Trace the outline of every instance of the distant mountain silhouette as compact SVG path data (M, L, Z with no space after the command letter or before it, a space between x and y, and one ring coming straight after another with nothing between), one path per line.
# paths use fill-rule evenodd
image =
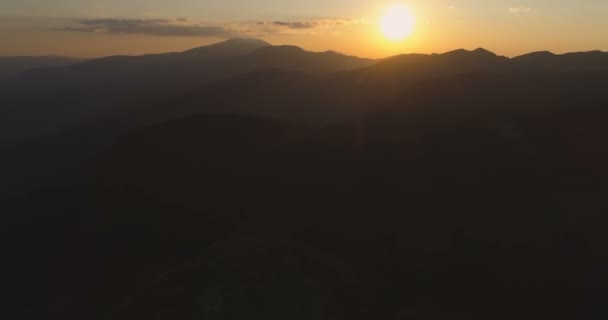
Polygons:
M356 68L371 64L371 60L362 59L331 53L316 53L308 52L296 47L282 46L274 47L263 41L252 39L233 39L227 41L178 53L159 54L139 56L116 56L89 61L69 68L33 71L14 80L12 84L14 90L53 92L66 89L107 90L114 94L136 94L141 92L135 90L161 90L165 94L198 86L235 75L266 68L278 68L316 73L327 73ZM99 88L95 86L110 86L110 88Z
M554 54L550 52L545 51L532 53L513 58L513 64L515 69L525 69L535 71L572 71L595 70L608 70L608 53L597 51L570 53L559 55Z
M4 88L10 93L1 94L0 147L11 156L4 159L4 163L22 163L8 174L7 190L16 191L15 185L37 185L67 168L79 166L69 159L83 159L108 145L114 137L128 129L197 114L221 114L258 115L311 124L326 124L347 121L372 113L393 101L411 99L416 105L444 103L447 94L463 105L479 104L489 108L494 105L527 107L536 99L536 105L550 106L604 101L602 81L608 54L597 52L557 55L542 53L510 59L496 55L484 49L452 51L444 54L424 55L401 55L378 61L350 57L333 52L313 53L291 46L271 46L265 42L253 39L236 39L183 52L135 57L112 57L94 60L63 68L42 69L24 74ZM41 145L72 145L77 142L79 151L47 155ZM96 128L100 130L85 130L96 143L62 141L81 128ZM476 85L458 76L483 73ZM47 165L39 165L34 159L47 156L49 160Z
M157 111L157 119L200 113L232 113L269 116L284 119L314 123L323 123L347 120L359 116L391 101L414 98L423 94L422 88L426 83L431 88L444 81L450 84L445 86L446 92L433 92L428 99L438 99L445 103L445 94L450 94L462 86L471 84L469 80L458 83L463 75L479 74L480 81L477 94L474 87L460 96L465 99L487 99L488 107L494 104L507 105L510 99L549 99L557 105L585 100L605 101L601 94L604 70L600 62L608 59L608 54L599 55L596 68L589 68L583 65L562 70L557 68L550 70L539 67L522 68L519 61L496 55L484 49L478 49L473 51L459 50L437 55L405 55L393 57L367 67L320 76L281 70L253 72L218 82L166 100L157 102L149 109ZM560 94L570 96L564 101L559 101ZM492 91L481 90L485 86L492 86ZM525 88L528 92L508 92ZM498 81L504 81L504 87L498 86ZM582 82L587 83L587 87L580 87Z
M3 137L7 139L55 133L89 121L110 116L121 110L119 105L140 100L154 101L194 89L216 81L258 70L276 68L321 74L356 68L372 64L372 60L351 57L329 52L321 53L307 52L295 47L273 47L262 41L251 39L234 39L228 41L179 53L160 54L135 57L116 56L94 60L64 68L43 69L31 71L16 78L5 86L0 98L4 106L2 124ZM35 113L39 120L30 115Z
M78 63L84 61L84 59L56 56L0 56L0 84L5 81L24 72L39 68L58 67L62 67Z
M605 152L594 150L608 134L602 124L608 117L604 100L585 100L582 105L559 104L566 94L552 98L548 93L558 87L552 76L506 79L483 73L422 83L401 99L372 113L344 123L317 127L298 126L258 117L193 116L139 129L118 139L100 170L95 190L102 198L108 228L123 226L123 232L113 234L126 252L139 252L148 247L165 249L149 255L117 259L117 273L107 285L115 290L137 282L128 275L144 268L152 274L163 271L162 259L175 254L197 254L197 244L207 248L197 262L166 277L128 306L124 318L157 310L153 301L187 303L191 290L206 296L220 294L222 301L233 301L231 297L249 297L249 289L271 300L277 297L272 280L260 283L245 281L233 288L231 279L265 274L270 270L288 273L287 284L300 279L296 270L322 270L331 265L343 288L355 288L353 292L330 291L328 304L342 319L369 319L370 314L385 313L383 319L410 308L426 314L466 312L478 320L500 308L503 320L524 312L561 317L578 313L574 297L589 290L581 279L596 262L588 248L607 248L608 238L600 234L583 241L578 230L607 222L600 213L608 206L605 200L607 172ZM315 248L325 260L295 260L278 265L275 259L284 254L279 248L268 253L268 243L282 246L292 241ZM322 288L333 288L330 279L311 271L305 271ZM432 308L402 301L413 297ZM602 254L598 264L608 263L608 255ZM592 83L576 79L582 89ZM173 312L181 314L185 307L172 307ZM510 93L517 97L500 104ZM479 90L488 90L479 98L474 97ZM560 80L567 87L573 79ZM167 285L181 290L166 291ZM589 303L594 311L600 304ZM245 263L248 271L238 271ZM604 287L608 278L600 276ZM540 99L529 93L538 91ZM242 310L236 307L224 311Z
M270 44L262 41L249 39L235 39L178 53L152 54L140 56L115 56L92 60L66 68L58 69L36 70L23 75L13 81L11 89L18 91L53 92L70 89L100 89L95 86L112 86L114 90L133 90L143 87L151 87L156 84L169 83L181 79L192 73L208 77L221 77L223 74L207 75L211 73L224 71L217 70L216 65L250 53ZM206 79L201 79L198 84L204 83ZM206 73L200 74L201 70ZM121 92L111 92L117 94Z
M459 50L437 55L403 55L375 61L328 52L312 53L293 46L272 46L254 39L238 39L179 53L98 59L70 66L29 71L3 87L0 104L0 210L10 245L5 256L10 276L6 290L23 301L28 318L87 319L359 319L607 319L604 296L608 293L608 218L608 150L608 94L607 54L599 52L567 54L536 53L511 59L483 50Z
M207 57L211 56L222 57L237 56L249 53L261 48L272 46L267 42L259 39L249 38L234 38L228 40L210 45L187 50L181 53L182 56L191 56L194 58L199 58L203 56Z
M233 39L227 41L178 53L147 55L134 57L120 56L98 59L67 67L33 70L19 76L0 89L0 100L4 106L2 124L3 139L8 141L54 133L79 126L87 122L126 116L124 106L155 104L159 101L176 99L185 100L178 96L192 92L208 92L219 80L224 82L223 86L233 86L238 91L238 78L233 85L230 79L234 77L256 81L246 73L271 69L300 72L328 76L311 81L307 86L318 87L322 84L330 89L310 89L321 94L320 100L332 96L331 103L338 108L343 105L355 108L394 98L406 87L411 84L435 78L475 72L527 72L532 71L557 72L607 70L608 54L600 52L578 53L562 55L536 54L509 59L480 48L472 51L456 50L442 54L426 55L415 54L398 56L378 61L347 56L333 52L312 53L293 46L272 46L263 41L254 39ZM220 106L206 104L208 109L216 109ZM230 99L238 99L238 95L231 95ZM274 92L280 97L282 92ZM322 103L318 107L328 107Z
M294 46L275 46L262 48L246 58L251 64L257 67L257 69L272 68L319 74L324 74L355 69L371 65L374 61L370 59L363 59L345 55L330 51L318 53L309 52Z

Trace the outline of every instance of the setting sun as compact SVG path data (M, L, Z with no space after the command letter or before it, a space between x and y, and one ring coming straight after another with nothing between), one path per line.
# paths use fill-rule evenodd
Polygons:
M380 29L386 38L393 41L400 41L409 37L414 30L415 24L415 17L406 5L396 5L391 7L385 12L380 21Z

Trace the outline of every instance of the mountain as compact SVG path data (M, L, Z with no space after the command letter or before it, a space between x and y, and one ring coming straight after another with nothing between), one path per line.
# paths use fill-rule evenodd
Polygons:
M132 57L112 57L90 61L69 67L35 71L22 76L21 80L39 73L47 75L33 78L31 83L49 83L46 94L36 90L2 95L0 150L6 155L2 162L12 169L4 174L7 195L56 181L56 177L77 168L112 143L114 138L134 128L188 116L206 114L224 114L261 116L307 124L324 125L349 121L374 113L395 101L410 100L413 105L440 105L449 94L457 105L510 108L519 107L575 106L603 101L604 75L602 62L607 54L595 53L563 55L540 54L545 60L538 61L537 54L511 59L494 54L484 49L460 50L435 55L402 55L378 61L355 58L332 52L313 53L291 46L271 46L261 40L237 39L178 53ZM570 64L569 68L562 70L556 67L589 55L595 63ZM73 139L77 132L82 132L83 139ZM50 152L52 148L43 146L54 146L63 152ZM52 82L60 86L55 90L49 90ZM44 165L38 159L48 159ZM524 62L533 66L523 68Z
M444 78L451 85L445 85L445 92L429 92L428 100L442 99L445 94L456 94L459 88L472 82L475 77L461 83L451 81L461 76L480 74L479 78L495 82L504 81L504 87L516 90L529 90L525 93L537 99L549 99L544 104L556 103L560 105L568 101L575 103L576 99L587 101L601 98L603 66L601 62L607 55L598 55L595 64L581 64L566 68L557 67L567 65L574 55L556 56L556 66L546 69L541 62L532 63L530 67L522 68L520 58L510 59L480 48L472 51L460 50L431 55L413 54L396 56L378 62L370 66L323 75L315 75L283 70L264 70L241 75L192 90L188 93L175 96L148 105L158 119L204 113L218 113L260 115L310 123L327 123L345 121L372 112L374 108L405 97L412 98L423 95L415 91L426 92L424 84L428 83L430 87L438 87ZM480 100L487 99L488 103L505 105L514 98L527 99L523 92L505 93L496 83L488 93L481 89L487 85L480 80L477 95L473 94L474 87L461 94L462 98ZM548 84L555 80L555 87L570 88L571 93L557 92ZM285 48L286 51L301 52L295 48ZM558 101L561 94L565 95L565 101ZM583 82L587 84L584 90L580 90ZM547 74L554 74L553 80ZM574 77L568 82L568 76Z
M145 293L130 301L124 319L156 310L155 301L174 301L168 308L180 315L190 296L223 299L240 306L261 294L263 301L276 301L281 296L278 282L254 280L270 270L281 272L280 280L299 283L303 270L334 266L335 277L323 276L311 270L304 272L315 288L331 287L332 278L353 291L329 290L327 303L341 319L369 319L371 314L390 319L393 314L411 309L428 314L460 311L480 320L501 309L499 319L509 319L520 313L561 315L577 313L577 304L568 302L580 293L590 294L585 278L591 268L608 264L608 239L600 226L605 226L608 169L603 142L608 136L605 85L608 73L474 73L434 79L413 85L396 100L374 106L373 112L339 123L309 126L256 116L197 115L146 126L123 135L107 152L93 186L105 213L106 229L121 227L120 232L104 232L118 244L109 254L117 265L106 284L108 292L120 292L120 287L142 287L129 275L146 269L152 275L168 269L177 271L146 288ZM275 77L272 82L258 83L258 90L274 84L275 91L319 78L294 74L265 73L257 80ZM197 257L187 268L174 268L166 261L178 255ZM301 245L326 258L319 261L295 249ZM259 106L251 102L255 88L234 105ZM283 247L292 248L289 262L278 263L273 259L284 256ZM605 285L608 278L594 271L594 279ZM272 108L290 110L301 105L284 104ZM153 252L133 257L129 252L146 252L146 247ZM294 82L277 88L289 78ZM355 306L343 301L360 301ZM258 93L264 97L270 89Z
M191 56L192 58L197 59L202 56L207 57L215 57L220 58L224 57L237 56L249 53L262 48L272 46L267 42L259 39L249 38L235 38L224 41L206 46L190 49L185 51L180 54L181 57Z
M558 55L546 51L541 52L536 52L516 57L512 59L512 64L514 69L519 70L546 71L571 71L594 70L608 70L608 53L599 51L583 52L570 53Z
M43 69L28 72L8 83L0 97L2 104L2 133L5 140L33 137L55 133L65 129L73 128L84 123L110 117L120 112L121 106L136 101L154 101L197 89L210 83L262 69L281 69L320 74L324 74L367 66L375 61L326 52L320 53L307 52L297 47L271 46L265 42L253 39L235 39L183 52L132 57L120 56L98 59L63 68Z
M93 69L104 75L97 86L96 80L45 94L38 92L10 97L23 110L21 119L2 108L2 131L9 125L36 136L20 143L0 144L0 208L11 244L5 255L10 275L8 291L28 302L28 315L65 319L239 319L247 317L257 319L569 319L606 318L604 294L608 287L608 237L606 232L608 203L608 153L604 145L608 135L608 72L602 66L603 52L559 56L544 52L508 60L485 50L459 50L437 55L404 55L373 62L332 53L312 53L290 46L269 46L259 41L237 40L188 52L145 57L117 57L41 72L64 72L70 82ZM126 81L162 73L176 77L132 84ZM175 82L175 87L158 86L158 81Z
M268 97L256 96L258 107L283 105L277 101L306 105L296 111L280 112L290 119L298 118L310 111L311 115L305 118L316 121L319 114L333 114L331 121L341 118L344 111L348 118L366 106L397 98L409 85L432 79L467 73L486 72L564 72L602 70L608 69L608 54L600 52L576 53L561 55L537 53L510 59L481 48L470 51L461 49L441 54L424 55L418 54L401 55L378 61L348 56L333 52L309 52L293 46L273 46L263 41L254 39L234 39L182 52L131 57L121 56L98 59L62 68L40 69L27 72L9 82L0 92L0 101L4 107L0 112L3 116L1 123L2 138L6 143L55 133L99 120L120 119L127 117L143 119L148 105L154 106L152 119L165 111L157 112L163 102L186 101L185 105L168 108L166 114L185 115L197 108L199 112L216 112L228 103L233 108L239 99L238 91L263 87L255 83L275 82L280 87L280 70L285 71L285 91L271 90ZM298 72L317 76L300 83L313 94L300 100L298 87L290 86L290 77L307 77L292 72ZM264 72L270 69L276 70L269 79L264 79ZM249 108L248 113L257 113L256 108Z
M396 56L386 59L375 67L382 70L392 69L396 73L401 73L406 72L413 67L424 68L443 69L443 72L450 74L466 72L485 71L490 71L495 70L509 64L510 59L506 57L497 55L483 48L480 48L470 51L463 49L456 50L440 54L433 54L429 55L419 54L409 54Z
M64 67L82 62L85 59L67 57L53 56L0 56L0 84L20 74L34 69L54 67Z
M319 53L306 51L298 47L292 46L275 46L263 48L251 54L246 60L256 69L261 69L272 68L318 74L325 74L342 71L357 69L371 65L375 62L370 59L364 59L352 56L345 55L330 51L322 52Z
M171 92L199 86L207 83L256 70L268 68L277 68L314 73L328 73L357 68L369 65L374 61L329 52L319 53L307 52L297 47L287 46L272 46L263 41L254 39L233 39L227 41L182 52L139 56L116 56L94 60L66 68L41 70L32 71L14 80L11 84L11 90L27 92L56 92L60 90L75 89L98 90L104 85L106 93L133 95L144 91L149 95L151 89L160 89L165 94Z
M161 84L167 85L188 76L201 75L210 78L222 76L216 68L217 64L224 64L232 59L246 55L269 44L260 40L246 39L233 39L227 41L178 53L151 54L140 56L115 56L92 60L65 68L38 70L30 72L19 77L10 83L10 89L19 92L56 92L60 90L79 89L100 90L99 87L106 86L113 86L108 91L118 95L122 91L128 91L133 94L135 90ZM204 83L206 79L201 79L198 84Z

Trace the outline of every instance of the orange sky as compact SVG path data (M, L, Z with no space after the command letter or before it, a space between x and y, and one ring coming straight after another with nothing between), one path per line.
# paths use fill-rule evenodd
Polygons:
M333 50L354 55L377 58L403 53L424 53L443 52L459 48L473 49L483 47L502 55L513 56L533 51L550 50L558 53L571 51L608 50L608 1L587 0L583 1L556 0L500 1L461 0L457 3L437 0L395 2L391 1L333 0L317 3L323 10L316 9L313 2L295 1L272 5L266 0L257 1L256 7L251 1L235 0L231 2L242 4L240 9L217 2L177 0L171 9L154 0L143 2L134 1L107 7L86 5L87 1L58 0L53 7L42 1L36 6L24 7L28 3L34 3L40 0L23 1L7 0L0 7L0 36L3 40L0 55L42 55L51 54L86 57L178 51L219 41L234 36L258 37L275 44L294 44L313 51ZM402 3L408 6L416 18L415 30L407 40L392 43L380 33L378 22L383 13L394 3Z

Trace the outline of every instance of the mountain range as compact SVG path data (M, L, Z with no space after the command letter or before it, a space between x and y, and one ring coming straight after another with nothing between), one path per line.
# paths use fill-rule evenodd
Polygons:
M258 95L261 99L273 99L290 90L290 82L298 91L300 84L312 93L293 100L308 104L299 98L327 100L315 102L321 109L331 105L348 105L347 110L332 110L333 117L348 116L352 108L360 108L393 98L410 84L429 79L473 72L556 72L599 71L608 69L608 53L595 52L555 55L547 52L529 54L511 59L496 55L484 49L452 51L444 54L424 55L402 55L380 60L363 59L331 52L308 52L294 46L272 46L264 41L253 39L233 39L227 41L178 53L137 56L117 56L87 61L62 67L56 67L57 62L47 62L49 67L26 71L0 87L0 100L2 104L2 138L8 141L57 133L92 121L121 118L131 111L130 106L183 99L188 96L191 101L184 106L164 109L185 109L185 112L223 112L221 105L234 104L229 100L239 98L239 94L226 94L218 96L223 86L244 92L261 81L269 82L266 87L287 86L268 96ZM214 105L187 105L194 103L196 93L201 102L211 99L218 100ZM288 113L294 113L296 119L309 111L293 107ZM318 110L304 118L319 120Z
M454 51L441 54L407 54L374 61L330 52L309 52L293 46L274 46L256 39L236 39L182 52L131 57L119 56L25 70L0 85L0 210L10 243L7 257L9 293L21 298L25 318L96 319L469 319L606 319L605 296L608 286L608 238L605 233L608 192L608 53L592 52L557 55L545 51L508 59L483 49Z
M85 61L85 59L68 57L54 56L2 56L0 59L0 83L4 82L25 72L35 69L57 67L63 67L76 64Z
M21 163L8 175L28 186L27 177L48 176L48 167L75 167L71 160L86 158L111 142L113 138L130 129L196 114L237 114L262 116L309 124L323 125L348 121L377 111L380 107L403 101L431 104L433 100L445 101L445 97L460 98L493 104L522 103L513 99L537 99L536 105L563 104L569 100L583 99L603 101L601 81L608 70L608 53L594 52L557 55L546 52L534 53L510 59L482 49L462 50L430 55L412 54L396 56L380 60L363 59L332 52L309 52L293 46L274 46L257 39L234 39L182 52L139 56L117 56L91 60L60 67L54 66L26 71L0 86L1 115L0 122L0 146L9 156L4 159L5 163ZM94 144L82 138L79 147L69 146L65 153L48 154L48 148L31 147L35 145L69 145L64 139L81 130L89 134L95 131ZM459 78L468 74L477 82L475 87ZM432 91L436 84L446 86L440 95ZM45 165L41 165L34 159L47 158ZM465 85L466 94L454 91ZM13 190L14 183L5 184L9 190ZM568 91L554 89L568 86Z

